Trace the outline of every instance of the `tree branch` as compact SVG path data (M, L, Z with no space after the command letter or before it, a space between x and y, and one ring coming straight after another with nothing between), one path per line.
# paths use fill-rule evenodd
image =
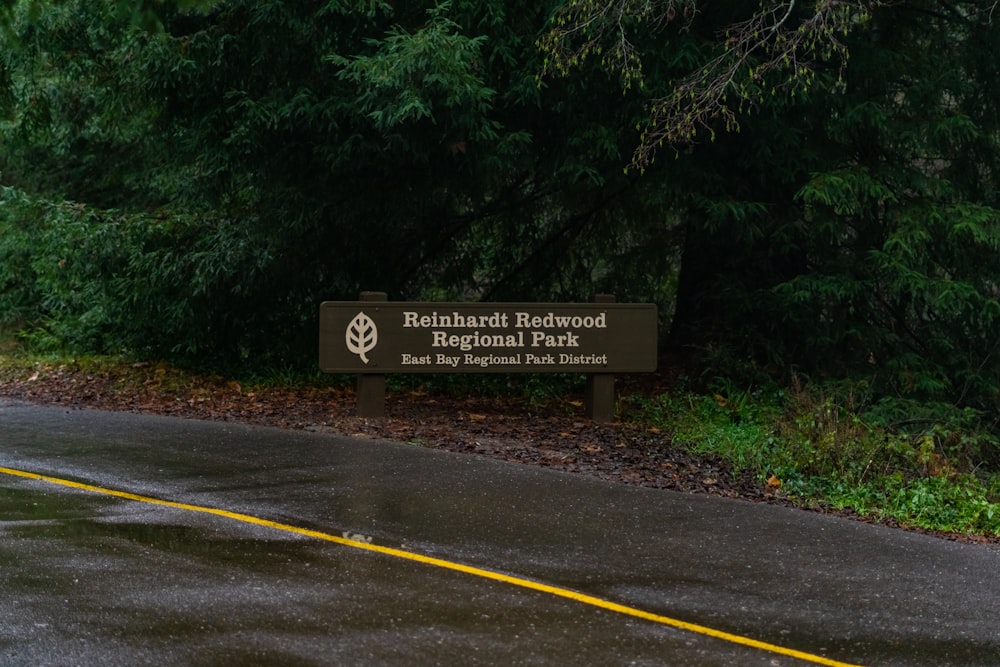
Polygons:
M706 65L676 83L670 96L651 105L649 124L633 157L633 165L641 168L650 165L659 147L693 142L700 130L707 130L712 138L719 124L727 131L739 130L737 115L781 89L806 90L814 83L816 60L837 60L844 68L848 56L846 47L838 37L850 30L854 21L866 17L870 4L867 0L821 0L814 5L812 15L795 25L787 26L797 5L795 0L760 9L748 20L731 25L724 33L725 50ZM772 81L775 74L783 76L781 81Z
M809 4L799 0L765 0L748 19L728 25L718 36L721 53L676 82L671 94L650 104L648 120L639 145L633 154L632 165L641 169L651 164L657 151L664 146L691 143L702 130L713 136L719 127L731 132L739 129L738 116L780 90L805 91L815 82L815 61L838 61L843 69L847 60L847 48L839 39L867 19L872 8L884 0L815 0ZM566 74L593 55L601 55L602 66L619 74L626 90L643 77L640 55L628 37L630 31L638 31L644 22L651 22L654 31L679 18L688 26L697 12L697 0L572 0L553 16L553 27L537 41L546 58L542 74Z

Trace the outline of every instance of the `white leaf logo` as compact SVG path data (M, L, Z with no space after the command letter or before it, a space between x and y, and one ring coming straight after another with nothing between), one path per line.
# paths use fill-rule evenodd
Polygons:
M378 341L378 331L374 321L362 311L349 323L345 333L346 344L349 351L358 355L365 364L370 363L366 353L374 349Z

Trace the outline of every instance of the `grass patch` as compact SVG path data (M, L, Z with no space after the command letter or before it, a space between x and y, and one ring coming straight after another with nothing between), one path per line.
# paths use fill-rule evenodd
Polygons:
M770 467L778 443L774 434L774 423L778 412L773 402L752 400L750 394L742 394L733 400L719 394L707 395L689 393L678 396L663 395L656 397L630 399L640 405L638 411L631 416L632 420L649 424L670 436L673 445L695 454L713 456L729 461L737 472L756 471L762 474Z

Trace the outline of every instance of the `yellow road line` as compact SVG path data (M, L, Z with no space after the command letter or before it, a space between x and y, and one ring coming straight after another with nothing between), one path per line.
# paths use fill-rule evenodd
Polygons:
M143 503L212 515L295 534L367 551L438 567L545 593L609 611L641 619L760 650L830 667L861 667L855 665L695 624L638 609L567 589L442 559L431 557L400 549L382 546L221 509L187 504L140 495L25 471L0 467L0 472L8 475L42 481L56 485Z

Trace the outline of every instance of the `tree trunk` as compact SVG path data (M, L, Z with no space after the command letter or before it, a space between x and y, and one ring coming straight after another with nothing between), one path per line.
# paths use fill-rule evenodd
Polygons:
M689 354L692 347L704 345L717 335L723 318L716 290L722 279L726 256L733 257L732 247L729 252L700 225L688 223L686 227L681 257L681 266L675 303L675 310L668 340L668 350L675 354Z

